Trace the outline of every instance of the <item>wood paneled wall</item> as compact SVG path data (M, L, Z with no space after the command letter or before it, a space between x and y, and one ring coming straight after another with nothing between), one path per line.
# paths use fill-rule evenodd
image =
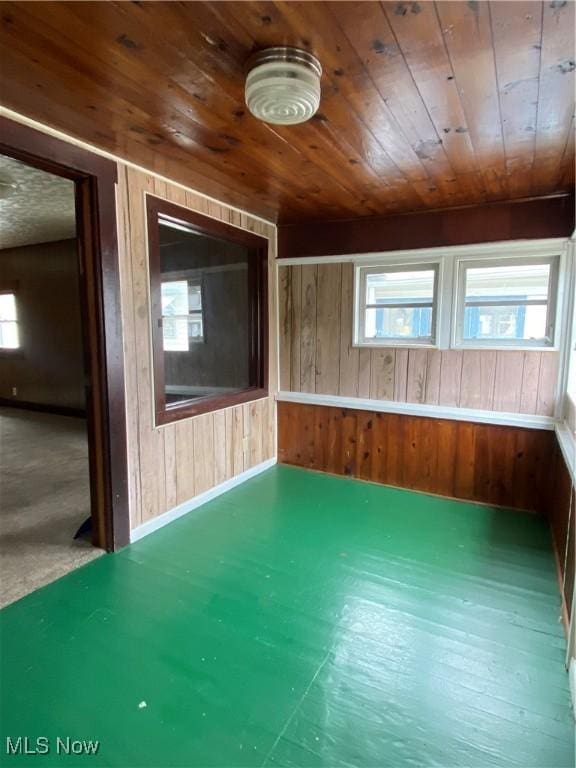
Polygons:
M540 512L544 507L550 463L555 441L554 433L549 431L374 412L306 404L278 402L278 457L281 462L318 470L456 498Z
M469 350L438 350L387 348L356 348L352 346L353 298L353 264L330 263L279 267L280 355L280 390L449 406L551 416L554 412L559 357L557 352Z
M532 239L554 237L570 237L574 229L575 218L574 197L570 195L524 201L487 204L467 207L380 217L369 216L341 221L304 221L300 223L280 225L278 229L278 258L350 254L451 246L521 239Z
M149 313L149 290L144 196L147 192L267 237L270 243L269 258L271 265L275 257L275 242L273 226L176 186L169 185L141 172L119 165L117 199L119 243L121 270L125 368L127 400L127 423L131 524L133 528L187 501L232 477L276 455L276 411L273 396L277 386L277 354L275 332L270 334L269 398L183 420L158 428L154 428ZM274 328L276 308L274 284L271 279L269 294L270 325Z
M548 481L545 505L545 509L550 521L559 570L560 579L568 620L571 616L573 608L572 603L573 598L576 562L576 490L559 445L556 440L548 461Z

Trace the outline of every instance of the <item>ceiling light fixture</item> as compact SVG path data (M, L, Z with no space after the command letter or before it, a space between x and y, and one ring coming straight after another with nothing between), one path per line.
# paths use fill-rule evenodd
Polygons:
M249 71L246 79L245 98L248 109L255 117L267 123L279 125L292 125L308 121L316 112L320 103L320 78L323 70L316 57L306 51L291 47L274 47L257 52L248 62Z

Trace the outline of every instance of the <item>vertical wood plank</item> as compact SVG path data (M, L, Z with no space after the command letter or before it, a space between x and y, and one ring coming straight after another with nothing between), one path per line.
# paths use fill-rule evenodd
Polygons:
M493 410L517 413L520 409L521 396L521 387L524 359L524 352L506 350L497 352L496 372L495 376Z
M177 446L176 455L176 474L177 504L181 504L191 499L195 496L194 472L194 419L186 419L176 424L176 442Z
M556 391L558 376L559 357L557 352L544 352L542 354L539 378L537 406L537 413L541 415L553 416L556 404Z
M341 264L318 265L317 272L316 348L315 371L315 392L325 394L338 394L340 369L339 358L340 350L341 300Z
M462 366L462 352L458 351L449 350L442 352L440 376L439 404L447 406L458 406L460 397Z
M407 402L418 403L424 403L426 400L426 385L428 358L428 350L410 349L408 356L407 388L406 397Z
M262 432L263 424L263 410L266 405L266 400L262 399L248 404L250 419L249 447L248 452L248 467L254 467L263 461L263 436Z
M151 177L129 168L126 174L131 243L130 247L133 301L133 312L135 343L136 386L138 406L138 440L140 456L141 521L144 522L167 510L166 499L164 436L162 431L153 427L152 362L149 340L149 297L145 214L143 202L145 192L155 192L154 181Z
M290 391L291 382L292 336L291 320L292 312L292 274L291 267L279 267L278 272L278 277L279 293L278 297L279 309L279 359L280 381L279 387L281 391Z
M291 312L290 319L291 337L290 380L290 391L297 392L301 392L301 335L302 313L302 269L299 265L290 267L291 275Z
M536 414L537 410L539 382L540 369L542 352L524 352L524 359L519 410L521 413Z
M459 498L469 499L484 498L475 495L476 491L476 477L479 472L478 468L479 464L476 454L476 443L477 425L466 422L460 422L455 426L456 446L455 452L450 454L447 460L452 460L454 465L454 495Z
M265 461L276 456L276 408L274 398L270 397L263 401L262 424L262 461Z
M466 408L491 410L493 406L497 353L491 350L465 350L462 354L462 373L459 406Z
M118 165L118 182L116 196L116 203L118 230L118 246L123 328L123 350L125 366L126 412L128 479L130 522L132 528L141 524L141 474L139 440L139 415L137 371L136 333L134 325L134 294L132 274L131 251L132 231L131 233L127 174L126 167Z
M362 398L367 398L371 397L371 390L372 376L371 369L372 359L371 350L363 348L358 350L358 396Z
M373 399L388 400L394 400L394 381L395 359L395 351L390 349L371 349L370 374L370 396Z
M248 403L242 406L243 439L242 443L243 457L243 465L244 471L250 467L250 445L251 423L251 419L250 404Z
M427 353L427 371L425 397L425 403L437 405L439 403L440 391L442 352L438 350L429 350Z
M359 349L352 346L353 342L353 293L354 265L345 263L342 267L341 296L341 318L339 364L339 395L344 396L355 397L359 396Z
M196 494L200 494L212 488L215 483L214 448L214 437L213 414L209 413L198 416L194 418L194 474Z
M176 432L175 425L170 425L164 428L164 461L165 483L165 501L167 509L171 509L176 506L178 493L177 490L177 455Z
M234 476L244 471L244 419L243 421L244 410L243 406L239 405L231 409L232 449L232 470Z
M316 354L316 315L317 293L317 265L305 265L301 267L302 281L302 287L301 291L302 301L301 344L301 371L300 375L301 385L300 391L314 393L316 380L315 372Z
M400 402L405 402L407 397L408 375L408 365L409 353L407 349L396 349L395 354L394 381L394 393L393 400Z
M268 381L269 391L275 394L279 389L280 384L279 375L279 345L278 266L276 262L276 233L275 228L266 224L260 226L261 234L268 238L267 291L269 324L268 345Z
M213 413L214 447L214 483L217 485L223 482L227 479L227 442L226 419L226 413L223 409Z

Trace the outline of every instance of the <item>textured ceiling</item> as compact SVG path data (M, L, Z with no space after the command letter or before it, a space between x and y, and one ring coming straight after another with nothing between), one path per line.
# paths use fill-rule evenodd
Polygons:
M0 155L0 249L10 248L75 237L75 215L74 182L40 170L9 157Z

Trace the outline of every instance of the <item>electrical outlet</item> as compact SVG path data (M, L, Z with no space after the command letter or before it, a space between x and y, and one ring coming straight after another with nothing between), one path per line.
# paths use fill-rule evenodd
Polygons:
M17 396L18 392L17 387L13 386L15 387L12 387L12 396L15 397Z

